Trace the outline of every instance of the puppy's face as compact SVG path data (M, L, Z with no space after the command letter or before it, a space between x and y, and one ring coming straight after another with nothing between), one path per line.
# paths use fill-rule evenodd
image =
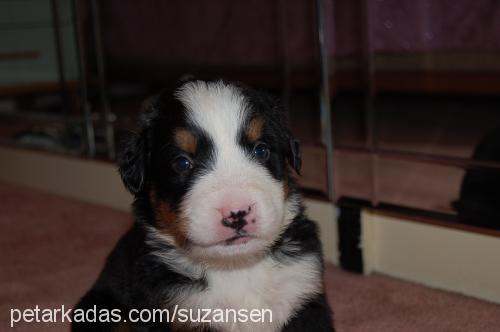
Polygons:
M138 197L147 197L153 210L154 227L170 242L183 249L191 256L201 259L223 259L245 256L254 256L267 250L297 213L298 197L291 193L288 168L289 163L298 170L300 163L298 152L293 146L282 112L270 97L256 91L221 82L208 83L199 81L185 83L173 93L163 93L152 104L150 113L139 136L130 144L122 160L120 170L126 186Z

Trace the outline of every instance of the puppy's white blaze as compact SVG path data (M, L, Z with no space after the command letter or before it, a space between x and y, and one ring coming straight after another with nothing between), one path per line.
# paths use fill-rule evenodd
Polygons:
M222 148L235 145L236 141L237 133L244 119L244 113L246 109L246 103L244 97L237 88L230 85L226 85L221 81L214 83L209 83L198 81L185 84L176 94L177 98L182 102L188 111L187 115L189 120L194 124L203 129L211 136L217 148Z
M251 204L255 203L257 216L257 236L261 239L259 247L269 245L281 232L285 222L285 210L291 206L285 206L282 184L274 179L266 168L251 159L237 142L239 133L248 117L248 106L244 97L236 87L219 82L213 83L193 82L185 85L177 92L176 97L183 103L187 110L187 118L192 123L206 132L214 144L215 156L214 167L204 175L200 176L182 203L182 210L189 221L188 236L193 242L202 245L209 245L217 240L217 232L216 225L220 218L217 214L217 210L224 202L225 198L245 194ZM219 248L211 254L219 254L227 249ZM259 249L247 244L249 251Z

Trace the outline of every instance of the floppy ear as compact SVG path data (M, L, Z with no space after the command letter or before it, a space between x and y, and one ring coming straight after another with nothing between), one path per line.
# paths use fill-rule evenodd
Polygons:
M125 145L123 150L118 159L119 161L119 172L123 182L128 191L135 195L139 194L145 188L146 170L146 146L144 133L139 134L134 134Z
M289 148L288 161L290 165L291 165L298 175L300 175L300 172L302 164L300 145L299 141L292 137L289 140Z
M146 99L142 104L142 127L139 133L133 133L129 139L125 142L124 147L118 157L119 171L123 182L125 186L132 194L136 195L145 189L147 182L147 170L149 161L150 149L148 139L151 130L152 122L157 116L156 104L160 95L155 95Z

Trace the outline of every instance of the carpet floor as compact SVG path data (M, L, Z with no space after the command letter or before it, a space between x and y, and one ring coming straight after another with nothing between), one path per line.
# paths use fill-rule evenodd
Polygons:
M130 227L132 219L129 214L115 210L25 188L1 183L0 188L0 331L69 331L69 323L18 323L10 330L10 310L14 308L60 308L62 304L68 308L75 304L83 293L91 286L98 274L108 253L121 235ZM381 275L361 276L342 271L328 264L325 277L328 297L334 311L336 328L339 332L370 331L398 332L427 331L500 331L500 306L456 294L449 293L394 279Z

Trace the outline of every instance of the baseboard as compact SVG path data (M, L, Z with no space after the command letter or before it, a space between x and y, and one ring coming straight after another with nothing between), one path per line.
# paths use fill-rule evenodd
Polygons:
M496 237L426 224L380 215L372 211L365 210L362 214L362 237L361 244L363 252L364 269L365 273L378 272L398 278L423 284L431 287L460 293L500 304L500 238Z
M118 175L117 168L113 163L94 160L25 149L6 147L0 147L0 180L7 182L24 185L44 191L62 195L92 203L100 204L123 210L129 210L132 199L131 195L125 190Z
M306 199L305 201L307 216L318 223L320 230L320 238L322 242L325 261L337 265L339 264L338 233L337 224L337 208L331 203L323 201L310 199Z

